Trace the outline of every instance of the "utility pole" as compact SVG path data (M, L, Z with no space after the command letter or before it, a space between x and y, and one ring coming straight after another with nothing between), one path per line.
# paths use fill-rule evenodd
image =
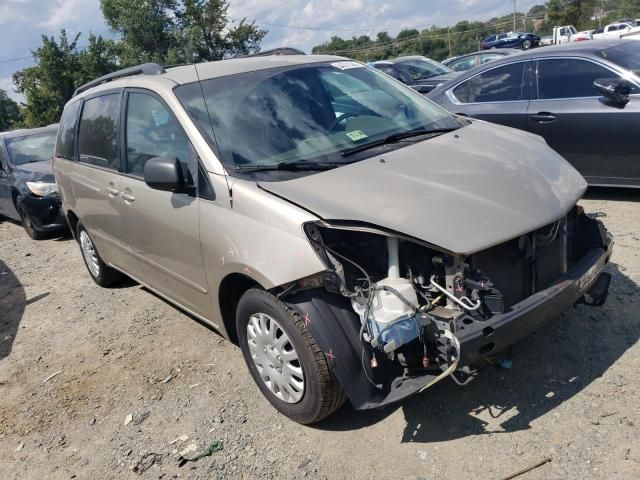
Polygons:
M517 27L516 26L516 0L512 0L514 8L513 9L513 31L515 32Z

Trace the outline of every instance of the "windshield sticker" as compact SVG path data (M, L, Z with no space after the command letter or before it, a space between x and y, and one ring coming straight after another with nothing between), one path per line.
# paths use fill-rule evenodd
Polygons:
M346 70L356 68L362 68L365 66L361 64L353 61L343 61L339 62L335 62L330 65L341 70Z
M355 131L347 132L346 134L353 142L357 141L368 137L365 133L360 130L353 130Z

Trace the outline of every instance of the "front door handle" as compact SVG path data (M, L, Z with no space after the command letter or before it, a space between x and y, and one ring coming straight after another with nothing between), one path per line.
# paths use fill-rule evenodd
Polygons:
M121 198L125 201L128 202L133 202L135 201L135 197L126 193L120 193Z
M547 112L539 112L541 113L530 115L531 119L541 124L551 123L555 121L556 120L556 116L551 113Z

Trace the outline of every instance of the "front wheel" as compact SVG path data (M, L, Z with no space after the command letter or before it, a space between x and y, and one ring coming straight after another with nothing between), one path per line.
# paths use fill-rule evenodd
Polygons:
M532 44L533 43L529 40L525 40L524 42L523 40L522 46L523 50L527 50L531 48Z
M46 237L44 233L36 229L35 225L29 214L24 207L20 205L16 205L16 208L20 217L22 225L29 237L35 240L40 240Z
M237 310L236 322L239 344L251 375L263 394L276 409L298 423L307 424L317 422L327 417L340 407L345 399L344 393L339 385L329 362L315 342L304 321L303 317L268 292L258 289L250 289L240 299Z

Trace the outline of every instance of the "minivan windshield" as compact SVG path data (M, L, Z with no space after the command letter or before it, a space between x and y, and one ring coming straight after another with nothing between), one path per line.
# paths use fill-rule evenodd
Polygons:
M637 40L630 40L630 41L605 49L601 53L602 56L625 69L633 71L636 75L640 75L640 49L638 48L639 44Z
M444 131L459 128L460 124L447 112L415 92L373 69L352 61L335 61L291 66L261 70L213 78L175 88L177 96L198 127L218 153L228 170L250 170L262 166L308 162L305 166L318 165L325 167L347 163L346 154L358 146L358 156L348 158L348 163L377 154L375 148L389 138L399 139L409 133ZM395 143L394 147L399 148L422 138L409 134L410 140ZM372 150L366 148L370 143Z
M15 137L7 139L6 144L9 155L11 160L15 165L19 165L47 160L52 158L54 150L56 135L56 130L19 137Z

